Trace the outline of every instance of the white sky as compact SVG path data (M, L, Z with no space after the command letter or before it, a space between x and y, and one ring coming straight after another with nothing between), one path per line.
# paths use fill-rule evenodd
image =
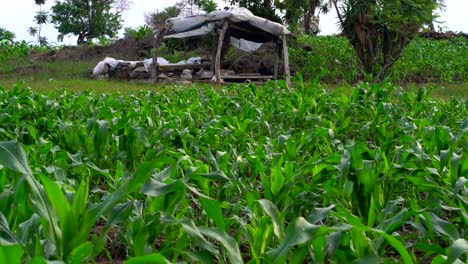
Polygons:
M33 18L38 8L34 3L34 0L0 0L0 26L14 32L17 36L16 40L21 40L34 41L35 39L28 35L27 29L34 25ZM445 0L446 6L445 11L441 12L439 20L445 23L439 25L445 30L462 31L468 34L468 16L465 14L468 9L468 0ZM155 0L151 1L145 0L132 0L133 2L130 9L124 13L124 27L131 27L135 28L144 24L144 13L162 9L175 3L175 0ZM335 13L325 15L321 15L320 25L322 34L332 34L338 31L336 26L337 20ZM43 29L43 35L47 37L50 42L56 43L58 33L52 25L48 23ZM43 10L50 10L50 8L55 2L55 0L46 0ZM65 44L76 44L76 37L64 38ZM220 8L229 5L222 0L216 0Z

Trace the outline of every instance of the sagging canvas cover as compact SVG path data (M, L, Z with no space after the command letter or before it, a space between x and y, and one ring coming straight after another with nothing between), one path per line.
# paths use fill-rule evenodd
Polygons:
M258 31L263 31L274 36L279 36L285 34L290 34L290 31L282 25L264 18L253 15L247 8L237 8L232 10L222 11L215 11L207 14L184 17L179 17L171 18L167 20L170 29L170 33L164 38L184 38L203 35L213 32L215 29L215 23L219 22L226 19L232 23L241 25L246 23ZM259 47L260 44L266 41L256 32L254 31L250 34L242 34L242 36L235 36L235 31L231 38L231 44L247 51L252 51ZM243 43L245 45L239 45L239 43Z

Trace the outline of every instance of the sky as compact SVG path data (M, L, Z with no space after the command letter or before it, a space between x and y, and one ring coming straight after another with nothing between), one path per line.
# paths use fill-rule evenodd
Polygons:
M34 0L0 0L0 27L13 31L16 35L16 40L36 41L28 34L27 29L32 26L35 26L33 19L35 12L40 9L34 4ZM459 31L468 32L468 16L466 16L466 10L468 10L468 0L445 0L445 10L440 13L439 21L444 22L441 24L435 24L442 27L444 31L451 30L457 32ZM133 4L123 15L124 22L122 28L129 27L135 28L144 25L144 14L158 10L163 10L164 8L174 4L176 0L132 0ZM326 35L338 33L336 13L332 13L320 16L320 20L321 34ZM52 44L62 44L57 42L58 33L52 24L48 24L43 27L43 35L47 37ZM63 44L72 45L76 43L76 37L66 37ZM43 6L43 10L49 11L55 0L46 0L46 4ZM218 7L222 8L229 5L222 0L216 0ZM123 30L121 30L119 35L123 35Z

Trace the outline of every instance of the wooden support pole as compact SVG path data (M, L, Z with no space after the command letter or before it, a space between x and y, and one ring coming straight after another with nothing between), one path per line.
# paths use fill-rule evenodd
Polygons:
M157 64L158 52L159 48L161 45L163 39L167 32L169 28L167 24L158 34L154 40L154 42L153 61L151 74L151 78L152 82L156 82L158 73L158 62Z
M211 60L211 72L215 73L215 65L217 50L217 45L219 36L218 35L213 33L212 38L212 43Z
M227 20L225 20L221 31L219 35L219 37L217 45L217 51L215 61L215 78L217 83L221 83L221 58L222 46L223 48L225 34L229 25L229 24Z
M274 70L273 79L276 80L278 79L279 60L280 54L280 42L278 38L275 43L274 54L275 52L274 65Z
M286 35L284 34L281 36L282 40L283 48L282 46L283 51L284 65L286 81L287 86L289 87L291 83L290 77L289 58L288 50L286 40Z

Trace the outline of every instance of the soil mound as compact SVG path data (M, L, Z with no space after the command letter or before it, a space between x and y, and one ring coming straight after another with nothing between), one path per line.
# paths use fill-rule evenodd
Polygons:
M423 32L418 35L421 37L422 37L434 40L439 40L455 38L464 37L462 38L468 39L468 34L461 32L458 33L450 31L446 32L438 32L432 31L434 32Z
M66 46L60 49L33 55L31 59L34 62L43 62L87 60L92 61L98 61L106 57L112 57L127 60L141 60L150 56L152 47L150 41L138 41L132 38L126 38L124 39L120 39L108 46Z

